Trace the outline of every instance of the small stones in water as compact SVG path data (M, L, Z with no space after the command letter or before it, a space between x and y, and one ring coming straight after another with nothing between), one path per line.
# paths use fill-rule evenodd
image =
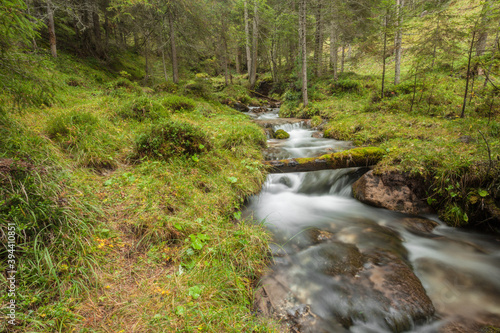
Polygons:
M278 129L274 134L274 138L279 139L287 139L291 136L287 132L281 129Z

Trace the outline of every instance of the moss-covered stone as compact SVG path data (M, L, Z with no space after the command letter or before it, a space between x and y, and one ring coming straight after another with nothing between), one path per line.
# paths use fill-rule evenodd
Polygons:
M291 136L287 132L281 129L278 129L274 134L274 138L279 139L287 139Z

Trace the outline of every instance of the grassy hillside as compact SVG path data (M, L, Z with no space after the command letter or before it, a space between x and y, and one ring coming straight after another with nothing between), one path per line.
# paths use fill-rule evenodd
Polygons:
M51 88L46 99L32 98L30 107L19 110L10 95L4 93L0 125L0 219L16 223L17 247L17 327L12 331L29 332L79 331L83 332L230 331L270 331L274 325L251 314L253 288L267 262L267 236L262 226L241 223L239 210L244 197L259 190L264 178L260 149L267 142L262 130L238 112L220 104L219 99L241 98L242 90L214 93L212 84L204 79L194 79L181 85L159 85L156 89L144 88L128 80L127 70L111 72L96 62L79 60L63 53L57 60L41 54L26 56L25 70ZM6 270L6 251L1 251L2 270ZM19 78L12 86L23 88L23 80ZM1 331L11 330L3 320ZM129 66L139 66L140 62L129 61ZM2 303L9 300L2 294Z

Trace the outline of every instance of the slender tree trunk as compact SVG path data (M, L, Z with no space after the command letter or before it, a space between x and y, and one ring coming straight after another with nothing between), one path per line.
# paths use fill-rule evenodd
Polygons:
M245 30L246 45L245 43L246 50L247 68L248 77L250 78L252 69L251 70L252 62L250 47L250 39L249 22L248 7L247 0L245 0L244 3L244 10Z
M162 63L163 71L165 82L169 81L168 80L167 65L166 67L165 49L164 33L165 25L165 21L163 18L162 24L162 28L163 28L160 34L160 46L162 58Z
M384 40L382 60L383 60L382 83L381 86L381 97L383 100L384 96L385 77L386 67L386 62L387 42L387 15L384 19L384 31L383 40Z
M395 75L394 84L396 85L400 83L400 77L401 71L400 73L402 46L402 34L403 12L404 0L396 0L396 17L397 15L396 24L395 49Z
M302 89L303 105L305 108L308 104L307 81L307 43L306 16L307 4L306 0L300 0L299 7L299 42L301 54L302 66L301 73L302 85Z
M418 71L419 67L417 63L417 66L415 70L414 81L413 90L412 101L411 99L410 113L412 112L415 100L416 95L417 79Z
M341 61L341 73L345 72L344 71L345 57L345 45L343 42L342 46Z
M171 49L172 65L173 76L173 81L176 85L179 81L178 68L177 54L175 38L174 21L173 16L171 11L169 9L168 14L169 27L170 33Z
M145 73L144 84L147 86L149 83L149 74L150 70L149 67L149 61L148 42L148 38L146 37L144 42L144 46L145 64Z
M464 118L465 114L465 110L467 99L468 91L470 76L471 72L470 69L472 54L474 43L476 32L477 31L474 31L472 36L468 57L468 64L466 81L466 85L464 94L464 98L462 107L461 118Z
M483 89L486 88L487 84L489 80L489 73L490 73L494 63L493 61L495 58L497 52L500 51L500 30L497 30L497 34L496 35L494 44L492 48L492 54L490 60L490 64L487 71L487 75L483 85Z
M488 39L488 34L487 27L490 19L489 16L491 12L491 0L488 0L484 3L481 15L481 22L480 26L478 39L476 43L476 54L477 56L481 56L485 52L487 39Z
M54 17L53 11L52 4L50 0L47 0L47 4L48 24L49 40L51 51L51 53L53 57L57 57L57 47L55 30Z
M335 81L338 80L338 46L337 37L336 24L334 20L332 20L331 25L330 47L330 66L333 71L333 76Z
M102 56L101 33L100 20L99 15L96 8L94 8L92 14L93 25L94 37L94 45L96 53L100 56Z
M241 55L239 46L236 46L235 65L235 69L237 74L239 75L241 73L240 68L240 57Z
M317 0L317 4L315 13L316 25L315 38L314 61L314 67L316 76L321 76L322 58L322 46L323 42L322 21L322 0Z
M139 48L139 38L137 32L134 31L133 34L134 45L134 49L137 51Z
M106 53L109 49L109 45L110 31L109 17L109 14L107 9L105 9L105 20L104 24L105 30L105 45Z
M253 20L252 53L252 59L250 79L250 85L253 89L256 83L257 62L258 44L258 4L256 0L254 3L254 16Z
M228 60L228 46L226 32L226 23L225 18L222 18L222 28L221 35L223 50L223 63L225 79L225 85L227 86L229 85L229 81Z

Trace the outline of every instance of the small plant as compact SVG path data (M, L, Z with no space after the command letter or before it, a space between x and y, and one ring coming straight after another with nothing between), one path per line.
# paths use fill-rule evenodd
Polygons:
M311 118L311 126L316 127L317 127L322 124L323 121L321 117L317 115Z
M138 156L141 157L149 156L150 157L163 159L181 155L186 155L191 156L205 152L210 150L211 145L206 135L198 128L188 123L174 120L165 120L157 124L152 125L148 131L138 136L136 140L136 145L135 149Z
M190 98L182 96L175 95L171 95L169 96L164 98L161 103L165 107L174 111L190 111L194 110L195 106L196 106L195 101Z
M133 119L137 120L142 121L146 119L156 119L169 116L164 107L157 101L146 96L141 96L134 99L128 103L125 103L123 107L117 112L122 118L127 119Z

